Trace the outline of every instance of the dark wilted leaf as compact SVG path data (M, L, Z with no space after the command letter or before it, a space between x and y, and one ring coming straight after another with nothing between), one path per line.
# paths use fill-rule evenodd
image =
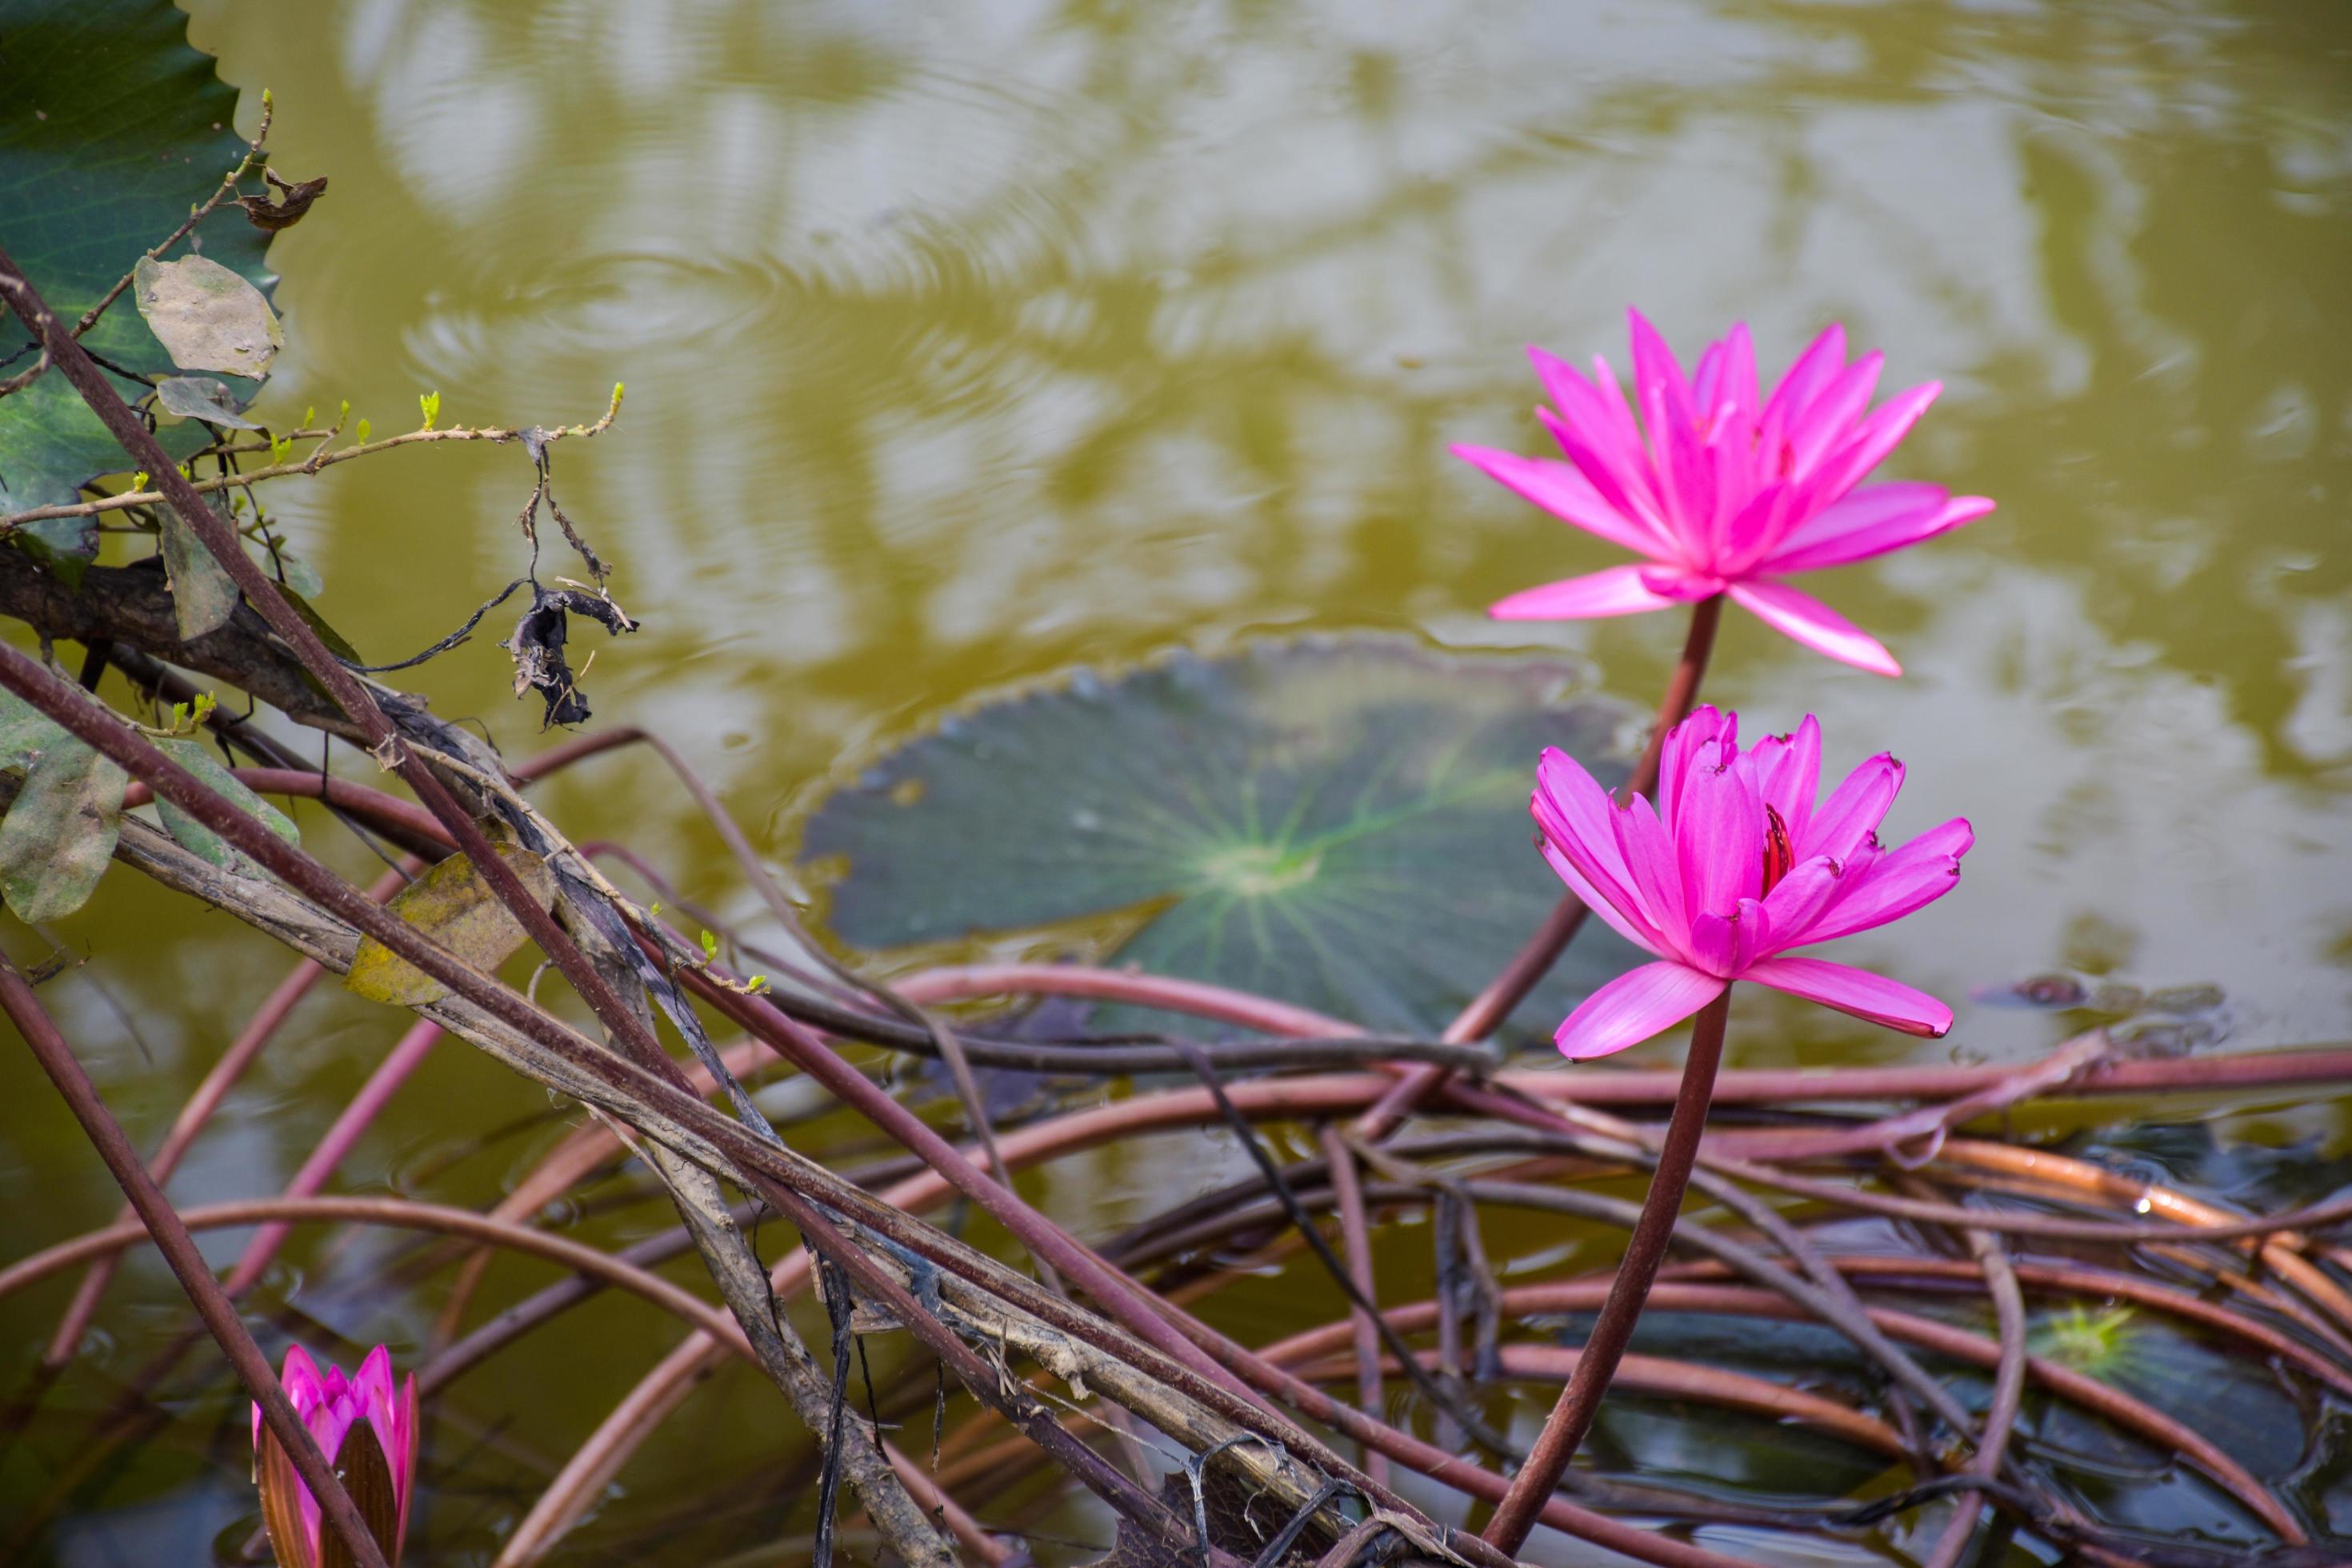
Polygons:
M9 909L27 923L55 920L73 912L88 900L107 868L119 835L122 802L128 781L121 769L80 741L61 732L32 760L23 785L0 825L0 889Z
M327 175L292 184L280 179L274 171L264 169L264 179L279 195L274 202L268 195L240 197L237 203L254 226L272 235L299 221L330 184Z
M636 630L638 624L604 595L574 589L548 592L533 582L533 598L508 640L500 645L509 651L515 662L515 692L518 698L536 689L545 703L544 725L574 724L590 718L592 711L576 686L576 677L564 654L571 615L587 616L615 635Z
M526 933L515 917L498 899L468 858L461 853L446 858L401 892L389 906L391 910L478 970L491 973L523 944ZM371 938L362 940L344 984L347 989L370 999L404 1006L419 1005L447 995L447 988ZM502 824L485 826L499 854L543 907L554 899L554 881L542 858L517 844Z
M1221 982L1320 1008L1379 1029L1422 1030L1440 1025L1485 983L1562 894L1559 882L1531 847L1528 802L1540 750L1560 745L1608 780L1625 771L1613 748L1629 710L1580 690L1581 671L1556 662L1436 654L1393 639L1269 643L1217 661L1181 655L1108 683L1091 677L993 703L900 749L825 804L805 828L803 856L846 858L829 914L843 939L868 948L932 942L1129 910L1145 921L1118 954L1156 972ZM1526 1011L1549 1027L1570 1000L1631 961L1624 943L1584 940Z
M192 255L171 262L141 258L135 267L133 292L139 311L176 365L184 370L221 372L257 379L264 375L283 342L282 329L262 293L246 278L203 255Z

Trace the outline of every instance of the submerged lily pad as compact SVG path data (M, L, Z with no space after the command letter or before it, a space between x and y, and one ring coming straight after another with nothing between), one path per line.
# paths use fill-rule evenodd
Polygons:
M1617 747L1631 710L1584 690L1584 671L1561 662L1437 654L1393 638L1270 642L1218 660L1180 655L1111 681L1090 676L984 706L903 747L824 805L804 830L805 859L846 858L829 910L835 933L857 947L887 947L1014 931L1127 910L1150 917L1115 955L1158 973L1210 980L1276 995L1380 1029L1433 1029L1487 982L1560 896L1561 887L1532 847L1528 802L1540 750L1558 744L1611 782L1627 771ZM1549 1030L1570 998L1631 962L1626 945L1595 931L1520 1015Z

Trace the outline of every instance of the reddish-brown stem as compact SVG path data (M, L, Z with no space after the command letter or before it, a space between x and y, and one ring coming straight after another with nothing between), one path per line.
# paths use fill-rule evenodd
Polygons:
M426 1018L415 1022L379 1063L370 1078L322 1136L310 1156L284 1189L284 1195L297 1198L313 1195L326 1184L393 1095L421 1065L443 1033L439 1026ZM289 1232L288 1225L278 1223L262 1226L248 1244L224 1285L233 1298L248 1289L276 1257Z
M213 1067L178 1116L148 1167L158 1186L168 1182L189 1147L230 1089L325 971L304 958L262 1005L243 1031ZM44 1365L61 1366L75 1355L104 1293L119 1266L119 1258L110 1256L95 1262L82 1278L44 1353ZM121 1217L132 1216L127 1205Z
M1487 986L1458 1015L1441 1037L1447 1043L1461 1044L1483 1039L1493 1033L1551 968L1580 928L1588 910L1573 894L1564 894L1544 922ZM1690 710L1707 667L1722 612L1721 595L1694 603L1685 646L1661 700L1644 751L1624 786L1624 799L1654 790L1666 734ZM1451 1068L1425 1064L1411 1070L1354 1125L1354 1135L1367 1142L1383 1140L1451 1076Z
M1319 1134L1326 1157L1334 1203L1339 1215L1342 1244L1349 1275L1364 1302L1378 1302L1364 1194L1354 1158L1339 1126L1326 1123ZM1370 1309L1351 1305L1351 1320L1354 1324L1360 1405L1367 1414L1378 1415L1384 1407L1381 1333ZM1384 1486L1390 1482L1386 1456L1368 1451L1363 1461L1366 1473Z
M406 850L436 859L451 852L456 843L445 827L428 812L408 800L329 774L305 770L261 767L237 767L230 772L257 794L318 799L341 813L365 822ZM128 809L149 804L154 796L150 786L134 781L126 789L123 805Z
M259 1406L263 1417L320 1507L323 1517L360 1568L387 1568L386 1554L359 1514L326 1455L322 1453L165 1196L145 1168L71 1050L21 974L0 959L0 1003L125 1194L208 1329Z
M2251 1512L2292 1543L2305 1539L2298 1524L2262 1483L2200 1434L2110 1385L2039 1356L2027 1357L2028 1376L2060 1397L2108 1420L2159 1447L2176 1450L2207 1471ZM1656 1284L1651 1298L1661 1310L1798 1321L1804 1310L1772 1292L1748 1287L1672 1281ZM2000 1353L1997 1342L1927 1317L1872 1306L1869 1315L1892 1339L1986 1369L1998 1368ZM1604 1277L1511 1288L1503 1292L1500 1310L1513 1317L1590 1310L1613 1291L1614 1279ZM1350 1329L1343 1320L1266 1347L1259 1353L1270 1360L1285 1362L1346 1344ZM1437 1319L1436 1302L1423 1301L1390 1309L1386 1316L1402 1332L1426 1329Z
M1995 1306L2000 1347L1993 1396L1969 1473L1990 1481L1998 1477L2021 1406L2028 1349L2026 1315L2019 1279L1997 1237L1983 1230L1969 1230L1965 1235ZM1958 1568L1975 1532L1981 1509L1976 1495L1964 1494L1955 1499L1956 1506L1927 1560L1927 1568Z
M1544 1430L1482 1536L1500 1550L1515 1556L1583 1440L1632 1334L1670 1240L1703 1132L1725 1037L1731 987L1727 987L1696 1015L1685 1059L1683 1081L1642 1212L1613 1285L1575 1370L1545 1424Z

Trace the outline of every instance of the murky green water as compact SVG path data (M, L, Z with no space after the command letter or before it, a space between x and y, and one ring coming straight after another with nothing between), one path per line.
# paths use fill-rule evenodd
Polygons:
M1968 814L1979 834L1961 893L1852 952L1951 998L2055 966L2226 989L2227 1048L2326 1042L2352 1027L2352 551L2343 549L2352 471L2352 23L2318 5L940 5L200 0L193 33L247 98L275 89L278 166L333 180L317 213L273 248L290 342L263 406L280 419L341 401L394 430L437 387L446 424L585 419L624 379L628 406L609 437L557 451L558 483L646 630L601 651L587 685L599 721L653 726L703 766L779 861L816 795L940 710L1022 679L1281 629L1400 627L1446 644L1576 650L1622 695L1650 702L1679 639L1667 619L1500 629L1479 612L1502 593L1612 560L1444 456L1449 440L1537 447L1522 343L1624 363L1622 307L1635 301L1682 347L1745 318L1775 368L1832 318L1887 353L1890 385L1940 377L1948 391L1889 471L1999 498L1997 514L1932 547L1824 576L1819 589L1906 663L1899 685L1832 666L1733 615L1708 691L1774 728L1818 710L1840 759L1890 746L1912 766L1898 829ZM519 450L404 450L273 499L328 585L320 607L373 658L423 647L520 570ZM62 1019L142 1142L151 1142L284 963L265 942L121 877L59 934L91 964L50 988ZM436 1495L431 1562L477 1553L673 1336L642 1309L605 1301L470 1376L445 1401L440 1464L488 1455ZM184 1391L167 1436L83 1490L37 1562L182 1562L245 1514L238 1430L212 1390ZM273 1191L400 1025L383 1012L323 996L238 1093L173 1188L187 1202ZM544 1097L446 1044L352 1163L347 1181L481 1204L557 1135L551 1122L468 1151L472 1139L547 1110ZM745 1478L775 1413L762 1389L731 1373L690 1404L566 1561L709 1561L715 1537L668 1555L641 1535L733 1443ZM102 1222L112 1193L23 1060L1 1055L0 1257ZM754 913L721 848L648 758L614 757L551 786L543 799L578 837L619 837L735 916ZM144 1263L115 1291L103 1344L0 1471L0 1513L30 1507L87 1421L175 1322L169 1281ZM1744 1005L1734 1063L2028 1056L2064 1027L2049 1016L1964 1005L1951 1041L1927 1045ZM1063 1164L1036 1189L1097 1234L1233 1167L1192 1141ZM424 679L442 712L480 716L512 752L539 743L487 638ZM338 1333L414 1342L430 1323L421 1299L302 1299ZM2338 1110L2268 1102L2231 1125L2274 1142L2337 1136ZM0 1306L13 1380L63 1300L55 1287ZM1295 1323L1296 1302L1241 1290L1232 1312L1255 1333ZM644 1205L589 1228L601 1240L659 1227ZM514 1264L492 1301L543 1278Z

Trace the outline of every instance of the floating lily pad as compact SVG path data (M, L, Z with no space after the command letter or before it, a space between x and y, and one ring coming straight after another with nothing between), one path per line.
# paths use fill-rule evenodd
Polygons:
M1528 802L1540 750L1557 744L1610 781L1623 776L1628 708L1588 692L1583 670L1557 662L1437 654L1395 639L1358 638L1260 645L1230 658L1178 656L1111 681L1090 676L995 702L906 745L826 803L806 826L802 852L815 874L846 864L831 897L831 928L846 942L872 949L1010 931L1126 910L1149 918L1115 955L1157 973L1211 980L1286 998L1380 1029L1434 1029L1487 982L1559 898L1562 888L1532 847ZM1632 962L1631 949L1596 929L1519 1014L1522 1024L1551 1028L1568 1001Z
M59 316L70 325L206 199L246 151L231 127L237 95L215 77L213 61L186 43L186 16L166 0L16 0L0 21L0 200L9 252ZM0 511L71 501L83 481L132 466L62 376L52 371L0 404ZM152 377L172 375L174 364L127 291L80 341L103 360ZM226 268L247 285L263 283L267 237L231 204L209 215L194 236L207 266ZM31 524L28 542L53 558L87 558L97 539L83 519ZM26 331L14 317L0 312L0 377L33 363ZM158 437L173 456L185 455L207 438L198 424L166 426ZM116 375L114 385L130 400L146 395L145 385ZM189 255L184 240L170 255Z

